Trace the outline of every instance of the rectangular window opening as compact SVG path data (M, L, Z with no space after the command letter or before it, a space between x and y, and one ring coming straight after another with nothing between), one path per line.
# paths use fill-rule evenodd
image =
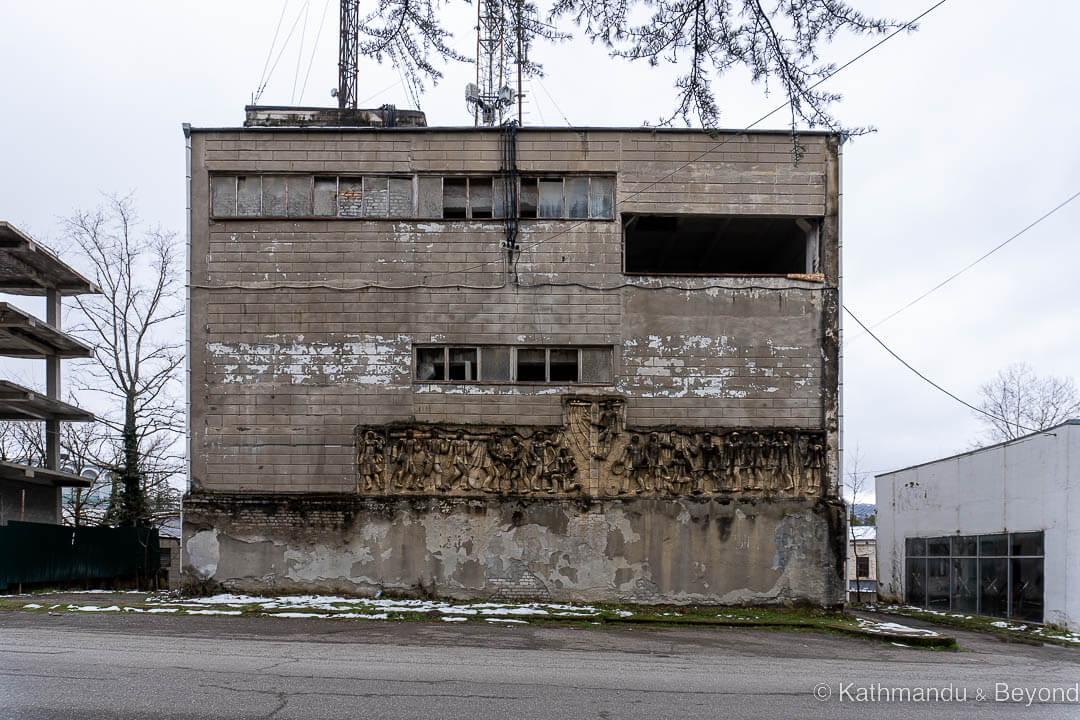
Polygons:
M546 382L547 378L546 371L546 351L542 349L518 349L517 354L517 381L522 382Z
M579 378L578 367L578 349L550 349L550 357L549 378L552 383L577 383Z
M441 347L437 348L417 348L417 377L420 380L431 381L444 381L448 378L445 371L444 352L444 348Z
M443 212L442 217L456 219L466 218L468 209L467 198L467 178L443 178Z
M473 381L477 379L477 352L475 348L458 348L450 347L449 352L449 381Z
M800 218L681 215L627 215L623 215L625 273L632 274L721 275L728 274L755 275L782 275L807 272L807 251L816 230L816 221L808 223ZM811 226L813 233L804 229Z
M471 217L478 219L488 219L493 217L492 180L488 178L470 178L469 183L469 196Z

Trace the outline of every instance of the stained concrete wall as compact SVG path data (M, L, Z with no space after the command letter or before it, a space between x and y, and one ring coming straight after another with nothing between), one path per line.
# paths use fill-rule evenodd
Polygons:
M774 564L777 531L794 526L801 542L830 537L825 509L837 498L838 382L838 139L828 134L802 134L805 155L796 166L787 134L601 129L521 129L517 144L518 173L595 174L615 177L616 214L610 219L521 221L520 250L512 269L500 244L505 236L501 220L215 218L209 210L212 173L494 175L500 167L502 131L479 129L199 129L191 133L190 340L190 491L185 519L185 567L239 584L361 588L376 581L407 588L423 573L440 580L439 592L486 592L481 576L445 575L422 548L485 553L484 567L501 574L500 544L517 537L523 550L502 549L527 566L552 562L542 542L557 539L561 553L593 570L573 588L584 597L631 597L638 581L662 587L665 598L799 597L826 604L843 595L842 569L826 572L836 558L813 549L813 574ZM387 581L374 572L356 535L329 534L336 542L309 538L304 524L234 525L227 507L332 493L343 509L357 503L355 426L397 423L559 424L563 395L589 393L625 397L627 426L729 431L738 428L823 433L825 462L818 499L765 503L779 513L759 522L753 553L732 539L694 545L658 541L651 524L684 538L682 515L691 498L660 500L627 513L619 503L575 515L604 529L631 520L633 555L578 547L586 536L536 521L533 531L509 530L497 499L434 505L425 518L380 499L382 511L355 526L400 564ZM659 213L809 218L821 227L811 275L676 277L624 275L621 213ZM610 346L615 370L611 383L591 386L427 383L414 382L413 349L420 344ZM658 580L654 570L679 564L703 567ZM545 569L542 584L550 594L566 579ZM442 539L443 507L460 522ZM199 518L190 511L206 502L218 509ZM324 579L310 555L334 566Z
M1069 519L1080 517L1080 420L1073 420L1046 433L1031 435L1018 440L876 477L877 549L880 597L898 601L905 597L904 574L905 542L907 538L1044 531L1044 621L1080 631L1080 527Z
M21 521L54 524L61 523L61 489L54 487L16 481L0 481L0 526L10 521Z
M387 499L304 496L201 496L190 498L185 508L185 563L191 575L213 578L233 590L254 592L322 591L366 594L378 590L414 593L428 591L455 598L582 600L619 602L802 603L833 605L842 602L842 506L821 501L627 500L598 501L400 498Z
M314 130L195 130L192 140L190 337L191 489L219 492L345 492L355 487L352 440L355 425L396 422L515 422L523 416L540 425L559 422L562 395L576 388L413 383L413 347L418 344L607 345L614 348L614 381L594 391L627 396L627 422L636 426L771 427L827 432L829 492L835 492L837 419L837 146L835 136L804 134L805 157L793 165L789 136L782 133L728 134L718 139L695 131L601 130L520 130L518 146L519 172L613 173L617 211L613 219L522 221L515 282L507 271L500 220L215 219L209 214L210 173L497 173L501 154L501 130ZM621 212L721 214L814 218L822 223L817 279L779 276L637 277L623 274Z

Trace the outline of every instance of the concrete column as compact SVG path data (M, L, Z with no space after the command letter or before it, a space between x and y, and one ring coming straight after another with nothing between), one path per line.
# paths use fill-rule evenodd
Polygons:
M46 467L54 470L59 468L60 444L60 422L56 420L46 420ZM48 398L59 400L61 387L61 365L59 356L51 355L46 358L46 389ZM61 318L62 304L61 295L58 290L48 290L46 294L46 319L49 325L57 329L61 329Z

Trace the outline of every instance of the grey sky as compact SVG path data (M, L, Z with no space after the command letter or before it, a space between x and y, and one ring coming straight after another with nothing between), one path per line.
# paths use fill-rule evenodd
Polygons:
M1080 26L1080 5L1072 3L949 2L924 19L920 32L898 36L829 82L827 87L845 94L835 113L848 125L873 125L879 130L844 147L844 300L866 323L877 322L1080 189L1080 154L1075 146L1080 75L1075 68L1075 28ZM58 216L99 203L100 193L136 191L143 218L183 233L184 223L184 160L181 122L202 126L239 125L262 73L283 3L267 0L84 3L8 3L0 13L0 49L5 111L0 114L0 215L48 244L60 245ZM879 335L915 367L963 398L976 400L978 386L1010 362L1026 360L1040 373L1075 376L1080 337L1076 276L1079 199L957 280L878 328ZM965 450L981 430L969 411L925 384L864 336L845 348L845 442L849 454L858 446L863 471L889 470ZM658 120L673 106L672 71L609 60L601 50L579 41L534 50L548 74L528 87L527 125L634 125ZM300 21L261 98L263 105L297 102L326 0L309 0L303 55L298 59ZM783 100L737 73L718 85L725 127L743 128ZM420 99L431 125L471 125L462 97L473 67L457 64ZM302 104L333 105L328 90L336 84L337 1L330 0ZM413 106L395 69L368 63L362 68L359 96L369 105ZM852 2L862 10L912 18L932 2ZM475 9L456 4L458 48L473 54ZM867 38L843 38L825 51L827 59L842 63L873 42ZM283 36L304 0L289 0ZM785 115L780 112L760 127L783 127ZM859 334L845 317L848 338Z

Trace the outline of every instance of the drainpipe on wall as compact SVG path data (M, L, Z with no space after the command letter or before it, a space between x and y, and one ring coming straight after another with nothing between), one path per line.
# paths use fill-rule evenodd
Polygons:
M838 479L840 486L839 490L842 500L844 483L844 372L844 353L843 268L843 148L846 137L841 134L838 145L838 202L837 206L838 222L837 232L838 246L837 252L838 258L838 389L837 397L838 407ZM845 516L845 528L848 520Z
M191 269L191 205L192 153L191 128L190 123L183 123L182 127L185 139L185 275L185 369L184 373L185 391L185 446L184 450L185 464L185 494L190 492L191 486L191 414L190 349ZM178 576L182 573L184 552L183 535L184 505L181 501L180 519L179 558Z

